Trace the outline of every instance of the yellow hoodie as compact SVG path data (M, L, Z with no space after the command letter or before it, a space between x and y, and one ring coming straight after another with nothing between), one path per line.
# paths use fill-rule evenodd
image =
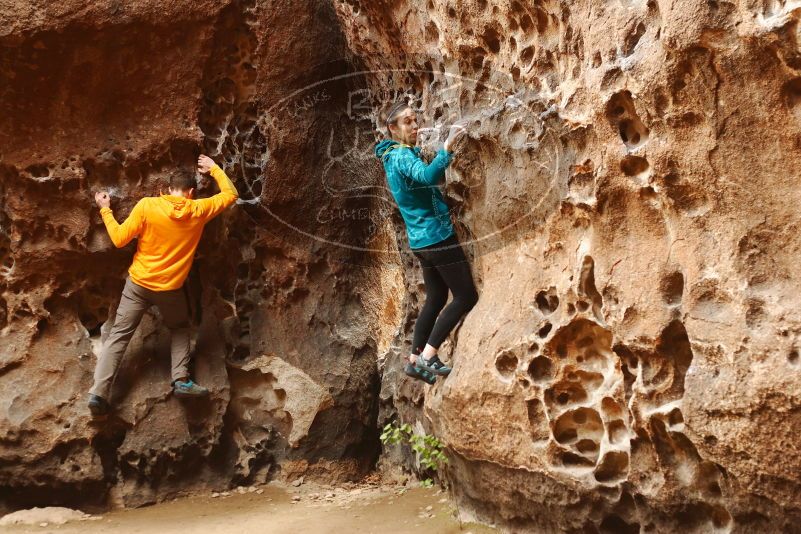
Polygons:
M188 275L204 225L238 198L237 191L222 169L215 164L210 171L221 192L209 198L195 200L169 195L143 198L136 204L128 218L121 225L116 222L111 208L101 208L100 213L113 243L118 248L125 247L133 238L138 236L137 250L129 271L131 280L141 286L156 291L166 291L180 288Z

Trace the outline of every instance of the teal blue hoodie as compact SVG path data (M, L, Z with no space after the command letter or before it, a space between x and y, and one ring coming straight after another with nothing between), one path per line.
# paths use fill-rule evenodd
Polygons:
M450 163L452 155L443 149L439 150L432 162L426 166L420 156L420 148L403 144L390 139L377 142L374 155L382 161L390 190L399 208L405 223L411 249L417 249L438 243L454 235L454 231L449 211L438 185L444 178L445 170Z

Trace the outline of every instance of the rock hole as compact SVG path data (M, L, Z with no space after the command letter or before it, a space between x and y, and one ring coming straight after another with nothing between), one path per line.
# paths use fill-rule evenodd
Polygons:
M505 351L498 355L495 362L495 366L499 374L503 377L509 379L516 369L518 364L518 358L512 353L508 351Z
M649 131L639 118L634 107L632 95L629 91L622 91L613 95L608 102L606 106L606 116L612 127L617 129L620 137L628 149L633 149L645 143L648 139Z
M576 306L571 303L570 302L567 306L567 311L568 315L572 316L573 315L576 313Z
M37 321L35 328L35 332L34 336L37 337L43 334L47 326L47 319L43 318Z
M583 259L580 275L579 284L579 294L589 298L592 303L592 311L595 316L600 322L604 322L602 313L603 299L595 286L594 273L594 261L592 257L588 255Z
M537 26L537 31L542 34L546 31L549 23L548 15L541 7L537 6L536 10Z
M527 13L521 17L520 22L520 27L524 33L530 33L534 25L533 21L530 15Z
M684 394L684 382L686 373L692 362L693 356L691 345L684 325L678 320L672 320L661 334L657 346L657 351L661 357L659 362L659 367L664 369L665 379L660 372L656 376L656 380L671 379L671 391L678 399ZM644 377L647 371L642 370Z
M675 306L681 303L683 294L684 284L684 278L682 273L678 271L675 271L662 279L660 286L661 293L664 300L668 305Z
M523 65L526 66L530 64L533 58L534 52L533 47L529 46L525 48L520 52L520 59Z
M593 463L597 458L598 446L603 436L603 425L599 414L591 408L582 407L575 410L566 412L557 418L553 426L554 439L560 444L567 445L575 442L578 450L583 453L592 455ZM584 441L580 449L577 445ZM588 445L587 441L592 442L593 446Z
M546 322L538 331L538 337L543 338L547 337L550 332L552 328L552 324L550 322Z
M641 135L635 126L634 122L629 120L625 120L620 123L619 132L621 138L625 144L635 146L639 144L641 140Z
M582 456L571 452L563 452L561 455L561 460L562 464L566 467L592 467L593 462Z
M797 349L792 349L789 353L787 358L790 363L796 365L794 364L798 364L799 358L799 354Z
M589 305L586 301L580 300L578 301L577 301L576 305L579 311L582 312L587 311L588 308L589 310Z
M716 528L721 529L728 527L732 521L732 516L726 509L721 506L714 506L712 512L712 520L713 524Z
M619 516L615 514L611 514L603 519L599 527L601 534L640 534L640 527L639 523L628 523Z
M620 163L620 168L624 175L631 177L640 175L649 170L649 162L644 157L629 155L622 159Z
M602 385L604 381L604 377L601 373L591 372L583 370L577 370L576 373L578 381L586 388L592 391L596 390Z
M510 5L510 14L515 15L517 15L526 12L527 10L521 6L521 5L517 0L513 0Z
M683 531L690 530L707 530L709 521L716 529L725 529L731 526L732 518L731 514L723 507L719 505L711 505L705 502L688 503L682 510L677 512L674 516Z
M534 382L538 382L550 379L553 373L553 368L552 361L548 358L544 356L538 356L531 361L528 368L528 374Z
M535 299L538 308L543 315L549 315L556 311L559 304L559 300L557 296L555 287L551 287L546 291L543 290L538 293Z
M603 411L607 419L618 419L622 417L623 411L619 403L611 397L605 397L602 399L601 406Z
M435 23L429 22L426 26L426 39L430 42L438 42L439 38L439 31Z
M625 38L623 47L622 51L624 56L628 56L632 54L637 45L644 34L646 29L644 24L641 21Z
M491 28L488 28L483 34L482 38L488 50L494 54L498 54L500 51L500 41L498 32Z
M782 95L784 98L786 105L791 108L797 106L801 101L801 77L796 77L784 83L782 87Z
M618 420L611 421L608 425L608 438L610 442L615 445L619 445L623 443L626 439L627 433L625 425L623 421L618 419Z
M606 453L594 473L595 479L599 482L606 483L621 480L625 478L629 463L629 459L627 453L620 451L611 451Z
M33 178L40 179L48 178L51 174L51 168L46 164L36 164L28 167L24 170Z
M560 443L565 444L569 444L575 441L578 437L577 432L575 428L567 428L562 430L557 434L555 434L555 439Z
M668 421L670 425L678 425L684 422L683 416L679 408L675 408L669 412L668 417Z
M655 199L656 197L656 193L655 189L651 186L641 187L640 192L641 196L645 199Z

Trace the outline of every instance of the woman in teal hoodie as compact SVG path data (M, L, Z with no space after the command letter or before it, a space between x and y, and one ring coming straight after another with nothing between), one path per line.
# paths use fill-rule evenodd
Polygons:
M416 146L418 128L416 114L405 102L397 102L387 114L387 129L391 137L376 144L375 155L382 161L390 190L399 208L406 227L410 248L421 263L426 294L426 300L414 328L411 357L405 368L406 374L433 384L437 375L445 376L451 371L437 356L438 349L456 325L475 305L478 298L469 263L455 235L448 208L439 187L453 156L450 150L464 133L464 129L453 125L443 149L439 150L431 163L427 164L420 158L420 148ZM454 298L446 307L449 290Z

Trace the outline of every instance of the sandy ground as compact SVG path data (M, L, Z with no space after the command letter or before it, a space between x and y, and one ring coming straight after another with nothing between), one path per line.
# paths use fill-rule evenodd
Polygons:
M409 489L387 486L362 486L350 489L326 487L308 484L299 487L270 485L233 491L228 495L190 497L144 508L114 511L87 521L74 521L61 525L43 524L0 527L3 533L25 533L92 534L109 533L132 534L170 534L174 533L231 534L258 533L281 534L343 534L347 533L372 534L428 533L447 534L484 534L496 531L483 526L458 523L453 505L438 490L419 488Z

